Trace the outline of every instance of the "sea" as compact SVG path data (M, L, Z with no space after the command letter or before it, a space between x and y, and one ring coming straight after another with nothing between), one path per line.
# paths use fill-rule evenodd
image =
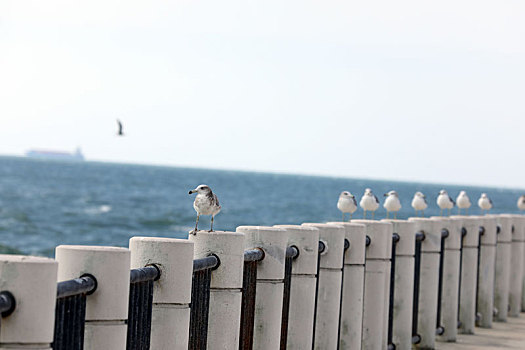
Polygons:
M215 218L214 229L230 231L241 225L300 224L304 222L321 222L342 220L336 205L340 192L346 190L355 194L358 201L365 189L370 187L382 202L385 192L397 190L403 207L396 217L402 219L415 215L410 203L415 191L422 191L427 197L430 206L425 212L425 216L440 215L435 200L440 189L445 188L454 199L461 190L466 190L474 204L470 210L470 214L481 214L475 204L481 193L486 192L494 202L493 213L519 213L515 203L524 190L390 181L233 171L93 162L75 162L43 160L20 157L0 157L0 254L27 254L53 257L56 245L97 245L127 247L129 239L134 236L148 236L186 238L195 224L196 214L192 205L194 196L187 192L200 184L208 184L219 197L222 210ZM209 229L210 219L202 216L198 228ZM383 219L387 212L381 206L375 213L375 219ZM363 211L358 209L353 218L362 218Z

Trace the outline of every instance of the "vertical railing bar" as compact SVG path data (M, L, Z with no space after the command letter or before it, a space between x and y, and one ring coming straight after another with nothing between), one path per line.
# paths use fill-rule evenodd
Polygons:
M479 283L480 279L480 270L481 252L481 248L482 236L483 236L485 232L485 228L481 225L478 232L479 236L478 245L477 267L476 280L476 287L475 306L475 310L476 312L475 317L476 321L480 321L480 316L478 308Z
M341 272L341 283L340 294L339 313L338 328L337 345L337 349L339 350L340 348L340 337L342 314L343 298L344 280L345 258L347 249L350 249L350 241L346 238L344 239L343 258Z
M414 273L414 282L413 305L412 333L412 343L417 344L421 341L421 337L418 333L418 323L419 301L419 288L420 280L421 260L421 256L422 242L425 238L424 232L417 232L416 235L415 256Z
M393 323L394 299L395 277L396 251L397 244L400 239L400 237L397 233L393 233L392 237L391 260L390 283L389 303L388 326L388 349L395 349L395 345L393 343Z
M449 236L449 232L446 228L441 231L441 239L439 267L438 293L437 305L436 322L436 334L441 336L444 332L444 328L441 324L441 311L442 305L441 307L443 288L444 261L445 255L445 239Z
M315 295L314 308L313 327L312 332L313 330L312 338L312 350L316 349L315 348L315 332L316 328L317 310L317 306L318 302L317 302L319 286L319 282L320 264L321 255L325 249L326 247L324 242L320 241L319 240L318 247L318 256L317 263L316 282Z
M457 311L458 309L457 318L457 328L460 328L461 326L460 316L461 296L462 273L463 267L463 253L464 241L467 234L467 230L464 226L461 230L460 251L459 271L458 290L458 306Z
M150 350L151 332L152 313L153 301L153 294L154 282L152 281L148 281L147 284L148 291L147 314L147 321L145 333L145 344L144 349L146 350Z

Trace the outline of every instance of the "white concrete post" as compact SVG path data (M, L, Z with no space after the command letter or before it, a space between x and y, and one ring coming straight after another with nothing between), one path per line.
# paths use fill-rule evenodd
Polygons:
M50 345L53 341L57 282L56 282L58 263L51 259L30 256L10 255L0 255L0 291L8 291L14 295L16 308L11 315L1 320L0 349L27 349L50 350Z
M212 350L237 349L239 345L240 323L242 292L244 257L244 234L240 233L220 231L209 232L200 230L196 235L189 235L189 240L194 243L194 259L201 258L214 254L220 259L220 266L212 274L210 290L207 349Z
M523 279L519 276L523 276L523 265L524 243L525 237L523 228L524 222L524 218L520 215L512 215L513 222L512 237L511 267L509 293L509 317L519 317L520 312L522 307L521 302Z
M443 334L437 338L441 341L452 342L456 341L458 324L458 305L459 275L461 254L460 249L461 248L463 220L460 216L450 218L434 217L441 222L442 228L447 230L449 233L448 237L444 240L444 249L443 272L441 307L441 313L440 324L444 330Z
M190 314L190 309L192 282L193 256L193 243L185 239L178 239L147 237L132 237L128 245L131 251L131 268L141 268L147 265L154 264L161 270L160 280L154 282L151 334L151 340L150 345L151 349L164 350L188 350Z
M265 253L265 258L257 265L257 279L254 324L253 349L263 350L264 349L278 349L280 346L282 311L284 284L284 275L285 257L288 240L288 235L286 230L274 227L256 226L240 226L235 230L245 234L245 249L262 248Z
M319 232L317 228L313 227L293 225L278 225L274 227L281 228L287 230L289 241L288 245L295 245L299 250L299 256L293 261L292 268L288 325L287 342L286 349L293 350L311 349L313 338L315 302L316 296L316 280L318 252Z
M388 339L388 318L390 283L390 263L392 244L393 227L391 223L369 220L353 220L352 222L366 225L366 234L370 239L371 243L366 250L364 298L362 346L363 350L377 350L386 348Z
M130 281L130 251L125 248L94 246L79 246L61 245L56 248L55 256L59 264L58 273L58 281L62 281L77 278L86 273L93 275L97 281L97 290L91 295L87 296L86 305L86 317L84 343L85 350L126 349L128 305Z
M426 238L422 241L421 250L421 263L419 293L418 326L418 332L421 337L421 341L418 347L420 349L435 349L438 293L439 275L439 266L441 242L441 233L442 225L440 219L422 218L411 218L408 220L417 222L418 231L420 230L424 232Z
M396 245L395 256L394 300L393 325L393 343L397 349L412 349L412 312L413 300L414 278L414 263L415 245L416 223L403 220L391 220L385 219L384 221L392 223L394 232L399 236L399 240Z
M345 231L344 226L314 223L306 223L305 226L319 228L319 239L325 243L326 248L320 259L319 279L314 339L315 350L330 350L337 349L338 345L339 320L340 310L341 286Z
M477 310L479 318L477 322L477 327L488 328L492 328L494 305L495 273L497 230L496 219L488 216L476 216L480 227L484 229L480 238L479 261L479 273L477 301Z
M497 221L501 231L497 235L496 265L494 297L494 306L497 311L494 320L501 322L507 322L509 299L510 273L511 253L512 231L512 219L510 216L502 215L497 215Z
M477 273L478 259L479 233L480 222L476 217L464 216L453 216L450 218L459 218L462 222L462 228L464 228L466 233L463 238L463 242L461 262L461 281L459 301L459 310L460 332L464 334L474 334L476 320L475 316L476 312Z
M346 222L330 222L329 224L343 225L345 229L345 238L350 242L350 247L346 251L344 261L344 268L342 298L340 330L340 340L339 349L361 349L362 322L364 287L364 280L366 241L365 225Z

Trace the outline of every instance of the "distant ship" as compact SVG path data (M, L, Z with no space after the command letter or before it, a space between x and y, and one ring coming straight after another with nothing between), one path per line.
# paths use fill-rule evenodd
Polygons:
M85 159L82 153L80 148L77 148L74 153L65 152L61 151L45 150L30 150L26 152L26 156L32 158L44 159L49 160L75 161L84 161Z

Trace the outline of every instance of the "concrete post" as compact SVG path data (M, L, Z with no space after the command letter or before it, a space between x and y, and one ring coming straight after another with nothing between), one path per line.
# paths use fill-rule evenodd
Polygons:
M16 308L11 315L1 319L0 349L27 349L50 350L53 341L55 308L57 288L56 282L58 263L51 259L37 257L13 255L0 255L0 291L8 291L14 295Z
M288 240L288 235L286 230L274 227L256 226L240 226L235 230L245 234L245 249L262 248L265 252L265 258L258 264L257 271L257 287L255 306L253 349L278 349L280 345L281 328L284 282L284 273L285 257Z
M388 313L390 286L390 263L392 244L393 227L391 223L369 220L353 220L354 223L364 224L366 227L366 234L370 239L370 244L366 250L365 273L365 280L363 308L363 323L362 346L362 350L374 350L384 349L387 347L388 333Z
M220 259L220 266L212 274L210 289L210 299L208 323L208 331L207 350L237 349L239 345L240 322L244 257L244 234L240 233L220 231L209 232L200 230L196 235L189 235L189 240L194 243L194 259L201 258L214 254Z
M382 220L392 223L394 232L399 236L399 240L396 245L395 256L394 300L393 325L393 343L397 349L412 349L412 313L414 280L414 261L415 245L416 223L403 220Z
M497 218L498 225L500 226L500 232L497 236L496 265L495 278L494 301L494 306L497 311L494 320L501 322L506 322L508 313L509 299L510 273L511 253L512 231L512 219L510 216L502 215L498 215Z
M125 248L94 246L81 246L61 245L56 248L55 255L59 264L58 271L58 281L62 281L77 278L86 273L93 275L97 281L97 290L91 295L87 296L86 305L86 317L84 343L84 350L93 350L110 349L115 350L126 349L128 304L130 281L130 251Z
M314 339L314 348L320 350L328 350L337 349L338 345L339 320L340 310L341 286L345 231L344 226L314 223L306 223L305 226L318 228L320 240L325 243L326 248L320 259L319 266L319 278Z
M328 224L336 224L345 227L345 238L350 242L350 248L346 250L344 261L344 273L343 282L342 299L339 349L361 349L362 321L364 286L364 280L366 241L365 225L346 222L331 222Z
M441 341L452 342L456 341L458 324L458 305L459 275L461 254L460 249L461 249L463 220L461 216L450 218L446 218L436 217L437 220L441 220L442 228L447 230L449 233L448 237L444 240L444 249L443 272L441 307L441 315L439 323L444 329L444 333L437 338Z
M509 317L519 317L522 305L521 304L522 291L523 279L522 281L524 258L523 260L525 235L523 228L524 228L524 218L520 215L512 215L513 223L512 235L511 269L510 274L509 309Z
M293 261L290 294L290 299L288 325L287 342L286 349L293 350L311 349L313 338L313 328L316 293L316 281L319 234L319 229L312 227L293 225L279 225L275 227L287 230L289 240L288 245L295 245L299 250L299 256Z
M483 229L480 239L479 260L478 293L477 296L477 311L480 318L476 325L483 328L492 328L494 304L495 272L496 250L497 233L496 219L485 216L477 216L479 224Z
M463 238L463 243L461 256L461 274L460 278L461 282L459 300L459 310L460 332L464 334L474 334L475 326L477 279L478 256L479 236L479 231L480 223L477 218L468 216L453 216L450 218L459 218L462 222L462 227L465 231L465 235Z
M435 349L438 293L439 273L439 266L441 242L441 233L442 225L440 219L422 218L410 218L409 220L417 223L417 229L424 232L426 238L422 241L421 252L421 264L419 294L418 327L418 332L422 338L418 348L421 349Z
M155 264L161 271L160 279L154 282L152 318L150 349L167 350L188 350L190 314L193 260L193 243L185 239L156 238L152 237L133 237L128 244L131 251L131 269L140 268L150 264Z

